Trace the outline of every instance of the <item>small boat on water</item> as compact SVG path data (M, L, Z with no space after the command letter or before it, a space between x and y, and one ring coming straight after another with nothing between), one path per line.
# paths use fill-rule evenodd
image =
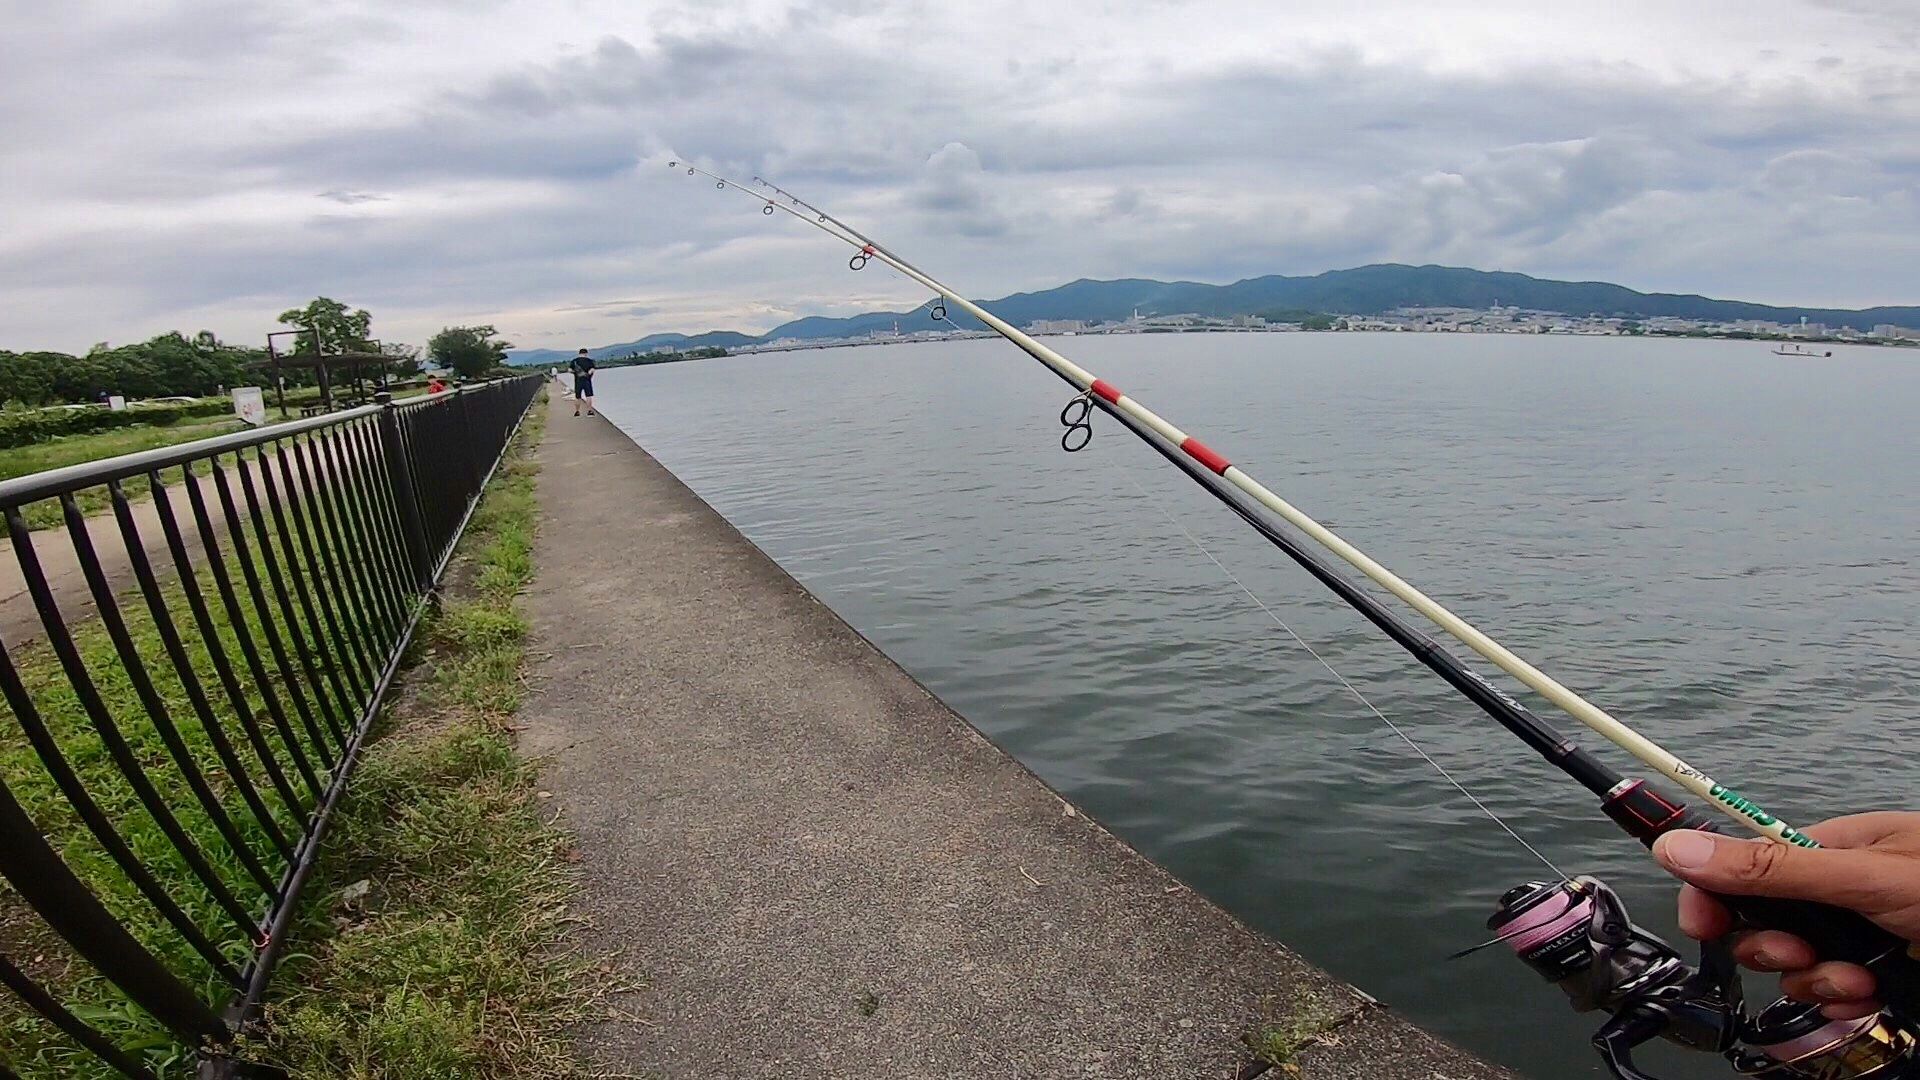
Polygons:
M1793 345L1772 349L1774 355L1814 358L1829 358L1834 354L1830 351L1817 352L1800 345Z

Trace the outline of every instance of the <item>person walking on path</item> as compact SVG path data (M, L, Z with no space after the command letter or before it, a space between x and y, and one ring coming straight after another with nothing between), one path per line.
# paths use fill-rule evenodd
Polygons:
M594 415L592 379L596 364L586 348L582 348L569 364L569 369L572 375L575 404L574 413L576 417L581 416L581 404L584 399L587 415Z

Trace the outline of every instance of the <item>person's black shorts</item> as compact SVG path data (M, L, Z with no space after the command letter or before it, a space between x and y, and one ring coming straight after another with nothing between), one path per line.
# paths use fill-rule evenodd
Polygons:
M573 384L574 398L593 397L592 375L574 375Z

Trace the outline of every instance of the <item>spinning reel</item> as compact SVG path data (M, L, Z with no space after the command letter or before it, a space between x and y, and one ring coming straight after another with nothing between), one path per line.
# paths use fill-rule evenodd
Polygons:
M1530 882L1506 892L1487 926L1527 964L1563 989L1577 1011L1602 1011L1613 1014L1591 1041L1618 1080L1656 1080L1633 1063L1632 1050L1656 1038L1725 1056L1737 1073L1767 1080L1920 1080L1920 1027L1887 1011L1854 1020L1830 1020L1817 1007L1782 998L1750 1017L1744 1009L1739 973L1726 943L1706 943L1698 967L1690 966L1669 943L1633 923L1619 895L1598 879L1584 876L1555 883Z

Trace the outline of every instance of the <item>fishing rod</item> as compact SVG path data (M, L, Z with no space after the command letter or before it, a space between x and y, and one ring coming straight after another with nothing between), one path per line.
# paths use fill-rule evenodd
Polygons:
M1750 926L1785 930L1807 939L1824 959L1857 962L1875 972L1885 1011L1859 1020L1829 1021L1815 1007L1783 999L1749 1017L1727 941L1707 943L1697 970L1664 941L1633 924L1616 892L1595 878L1562 876L1555 882L1529 882L1504 894L1487 926L1522 959L1566 992L1577 1009L1613 1014L1592 1040L1610 1069L1623 1080L1652 1080L1632 1063L1632 1049L1655 1038L1722 1054L1742 1073L1770 1078L1920 1080L1920 964L1901 940L1853 912L1807 902L1745 897L1721 898ZM669 164L760 200L764 215L782 211L857 249L848 266L858 271L875 258L936 294L932 316L953 325L944 308L949 301L1039 361L1080 392L1062 411L1063 448L1071 452L1088 445L1093 408L1110 416L1206 490L1388 636L1548 761L1601 798L1603 812L1644 845L1675 829L1718 830L1712 820L1594 758L1399 616L1266 515L1271 511L1583 723L1767 839L1817 848L1817 843L1686 763L1536 669L1297 509L1208 447L1080 366L1006 323L838 218L757 176L754 189L682 161Z

